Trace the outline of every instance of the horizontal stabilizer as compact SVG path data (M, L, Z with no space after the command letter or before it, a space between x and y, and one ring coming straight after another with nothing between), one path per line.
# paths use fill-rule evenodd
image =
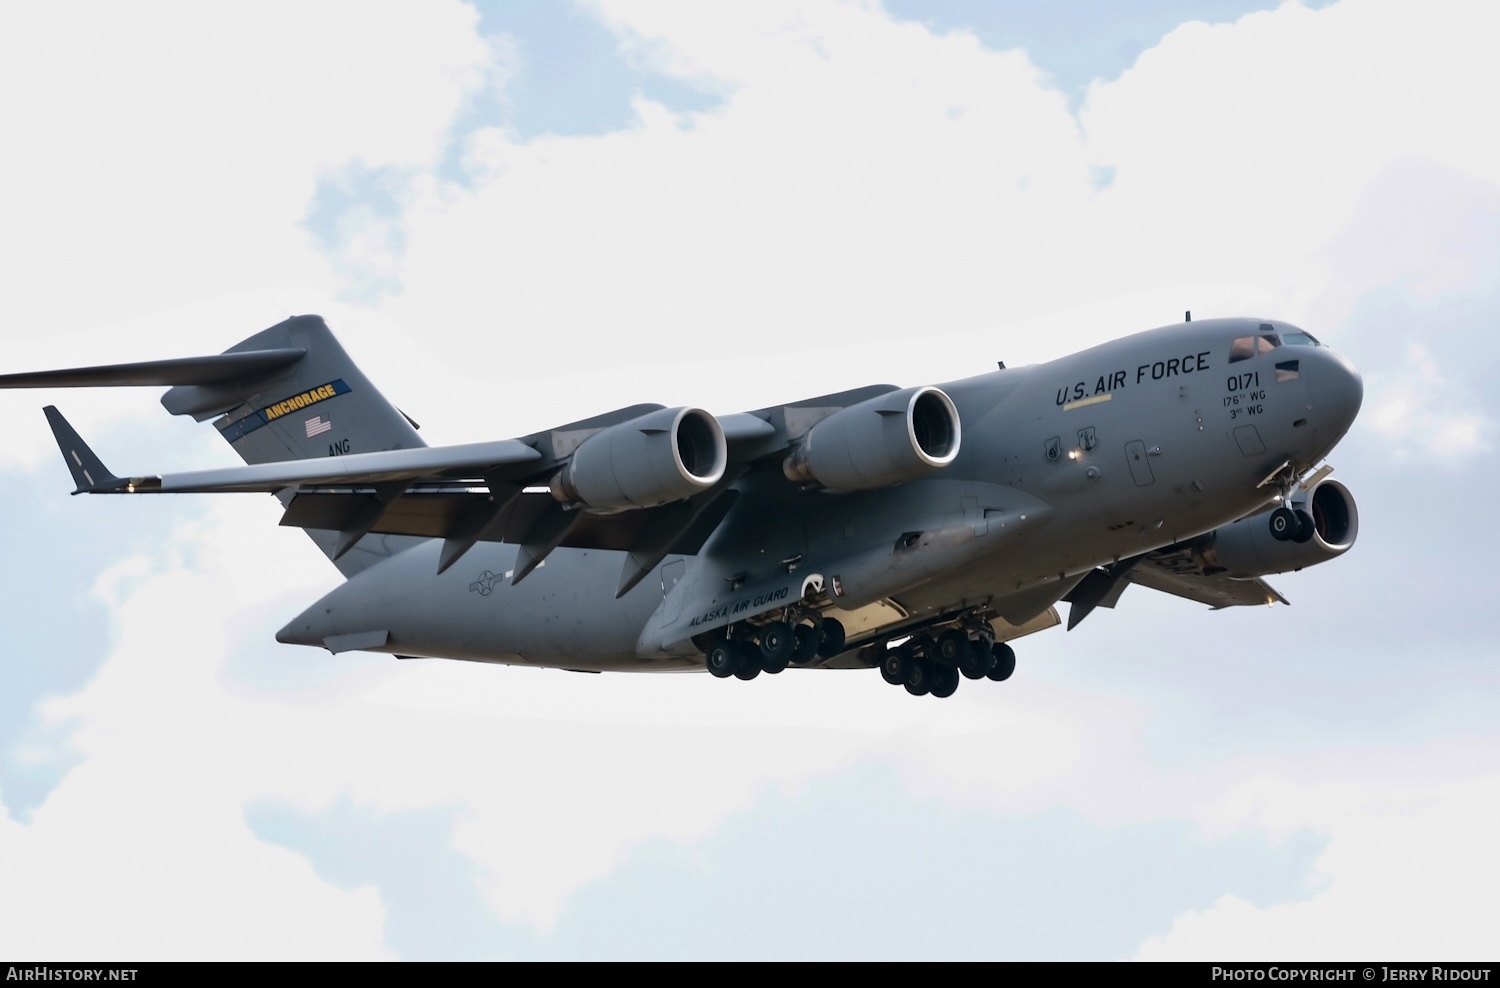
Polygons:
M296 362L305 356L306 350L299 348L282 348L205 356L0 375L0 388L157 386L207 385L263 375Z
M80 437L55 406L45 406L44 412L76 485L75 494L106 491L111 492L126 489L127 482L113 475Z

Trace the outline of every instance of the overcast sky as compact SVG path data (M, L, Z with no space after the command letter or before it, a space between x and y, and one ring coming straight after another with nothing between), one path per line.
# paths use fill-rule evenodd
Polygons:
M1494 958L1500 919L1500 653L1493 628L1500 239L1500 13L1491 2L1165 3L810 2L325 3L4 3L0 12L0 365L6 371L217 352L292 313L321 312L369 376L439 444L513 436L643 400L735 411L879 381L912 386L1050 358L1182 316L1261 315L1298 323L1350 357L1366 377L1364 412L1331 461L1360 504L1360 541L1342 560L1272 580L1294 606L1218 612L1136 588L1077 628L1024 639L1010 683L965 683L953 699L912 698L869 672L797 672L747 683L700 676L604 676L318 651L274 642L274 632L339 578L265 496L74 498L39 407L56 401L117 473L157 472L237 463L211 428L165 414L157 390L0 394L4 657L0 659L0 955L69 958Z

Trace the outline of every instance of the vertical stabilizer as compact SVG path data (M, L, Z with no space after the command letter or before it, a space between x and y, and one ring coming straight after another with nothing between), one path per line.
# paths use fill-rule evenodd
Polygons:
M162 405L175 415L191 415L200 421L212 419L216 428L246 463L253 464L426 446L408 419L384 398L350 359L320 316L295 316L232 347L227 353L302 350L304 356L287 365L235 378L173 387L162 397ZM411 537L367 535L350 548L342 544L338 532L307 530L310 536L347 577L422 540Z

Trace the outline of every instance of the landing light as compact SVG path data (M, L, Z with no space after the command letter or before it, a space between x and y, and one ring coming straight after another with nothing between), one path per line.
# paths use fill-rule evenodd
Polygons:
M1080 451L1075 449L1070 451L1068 455L1070 460L1077 460L1081 455Z

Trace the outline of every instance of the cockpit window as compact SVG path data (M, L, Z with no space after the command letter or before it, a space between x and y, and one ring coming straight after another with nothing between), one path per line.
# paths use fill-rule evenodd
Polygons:
M1317 346L1322 345L1310 334L1301 331L1284 334L1281 341L1286 345L1296 345Z
M1276 334L1263 334L1256 336L1248 336L1237 338L1232 342L1229 361L1233 363L1249 359L1254 356L1270 352L1282 343L1280 339Z

